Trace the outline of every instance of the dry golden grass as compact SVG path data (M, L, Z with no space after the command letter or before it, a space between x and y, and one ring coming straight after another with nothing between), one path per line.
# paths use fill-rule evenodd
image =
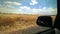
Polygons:
M0 14L0 31L3 32L4 30L4 32L8 31L6 32L13 31L14 31L27 28L32 26L36 26L36 21L39 15L26 15L22 14L24 15L20 14L16 15L18 14ZM55 16L51 16L54 22L55 19Z

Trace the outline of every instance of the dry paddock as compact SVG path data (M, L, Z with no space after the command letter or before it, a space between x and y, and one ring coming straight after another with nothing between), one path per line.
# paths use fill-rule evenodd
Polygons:
M6 34L10 32L13 32L9 34L12 34L14 31L19 31L19 32L22 32L20 34L25 34L25 33L28 34L28 33L32 33L32 30L35 31L36 30L36 32L41 31L40 27L36 24L36 20L37 20L38 16L40 16L40 15L32 15L32 14L31 15L26 15L26 14L18 14L18 15L17 14L0 14L0 34L5 34L6 33ZM55 20L56 16L51 16L52 17L53 21ZM30 29L33 28L33 29ZM34 30L34 29L36 29ZM27 30L25 31L25 30ZM25 32L23 33L23 32ZM27 32L29 32L27 33ZM37 30L38 29L38 30ZM14 34L15 34L15 33Z

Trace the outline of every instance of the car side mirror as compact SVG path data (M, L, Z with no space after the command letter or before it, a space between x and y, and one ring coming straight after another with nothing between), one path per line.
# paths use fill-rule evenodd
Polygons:
M39 16L36 22L37 25L45 27L52 27L52 20L51 16Z

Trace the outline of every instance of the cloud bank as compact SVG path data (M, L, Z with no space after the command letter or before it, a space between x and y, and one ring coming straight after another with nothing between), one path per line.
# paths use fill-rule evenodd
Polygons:
M20 9L16 9L4 8L0 8L0 12L3 13L7 13L20 14L38 14L51 15L56 15L57 13L57 8L50 8L52 7L48 8L44 7L40 9L37 9L33 8L33 9L27 6L21 6Z
M7 1L5 2L4 3L12 5L22 5L22 4L18 2Z

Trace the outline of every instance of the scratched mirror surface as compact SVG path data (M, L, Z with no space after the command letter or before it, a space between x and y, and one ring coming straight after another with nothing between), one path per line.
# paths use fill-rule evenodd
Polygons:
M36 21L39 16L44 16L42 15L47 16L51 16L53 21L53 23L55 19L57 14L57 0L0 0L0 34L35 34L35 33L49 29L51 29L49 27L45 27L39 26L36 24Z

